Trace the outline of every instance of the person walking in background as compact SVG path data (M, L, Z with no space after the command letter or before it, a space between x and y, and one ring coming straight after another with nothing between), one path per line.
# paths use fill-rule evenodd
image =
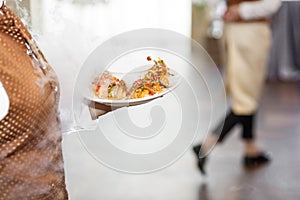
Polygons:
M67 200L68 196L65 183L64 169L61 144L62 136L60 129L60 124L58 108L59 98L59 85L55 74L35 44L30 34L19 18L0 0L0 112L0 200Z
M203 143L193 147L193 149L198 159L198 166L202 174L206 174L205 168L208 152L218 143L222 143L232 128L237 124L242 125L243 129L241 136L245 145L243 165L248 168L262 165L268 163L271 159L258 147L253 128L255 116L259 105L258 101L263 85L265 77L266 66L270 37L270 32L267 18L278 10L281 4L281 0L262 0L258 1L252 0L227 0L227 9L223 17L225 23L226 21L224 35L227 56L226 83L227 94L232 97L232 104L230 110L223 123L222 121L213 132L207 136Z

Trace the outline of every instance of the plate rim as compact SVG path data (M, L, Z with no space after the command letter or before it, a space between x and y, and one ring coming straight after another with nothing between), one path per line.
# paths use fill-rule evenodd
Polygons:
M174 74L174 77L176 77L176 81L174 85L168 88L164 88L163 92L155 94L155 95L148 96L143 98L129 99L114 100L112 99L104 99L98 98L89 93L89 95L85 94L84 97L86 100L97 103L108 105L125 105L135 104L141 102L141 103L145 101L148 102L152 100L156 99L163 96L177 88L180 84L182 79L181 75L177 73L174 69L168 68L170 69L170 73Z

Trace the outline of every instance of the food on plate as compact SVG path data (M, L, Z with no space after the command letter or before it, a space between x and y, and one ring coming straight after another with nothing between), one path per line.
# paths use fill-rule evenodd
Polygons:
M145 75L145 79L150 81L151 82L158 82L161 86L165 88L169 87L169 82L168 77L172 75L172 74L169 73L169 69L166 65L162 59L158 58L158 60L153 60L155 64L150 68ZM149 60L148 57L147 60ZM151 57L150 59L152 60Z
M94 94L98 97L102 99L113 99L118 100L126 98L127 92L127 87L125 81L121 80L109 73L110 72L104 71L100 76L95 79L93 83L94 89Z
M149 55L147 58L148 61L153 61L154 65L139 79L135 81L132 85L130 89L128 89L126 82L117 78L107 71L103 72L100 76L95 79L93 83L93 91L96 97L103 99L119 100L124 99L133 99L142 98L160 93L166 88L170 87L169 78L170 76L174 76L169 72L169 69L165 63L162 59L158 58L158 60L153 60Z
M118 100L126 98L127 94L127 87L125 81L122 80L114 82L111 84L110 85L108 89L108 99L113 99Z
M134 99L138 98L142 98L153 95L159 93L163 91L163 87L157 82L151 82L148 80L144 79L140 79L136 81L135 81L132 86L128 94L129 97Z

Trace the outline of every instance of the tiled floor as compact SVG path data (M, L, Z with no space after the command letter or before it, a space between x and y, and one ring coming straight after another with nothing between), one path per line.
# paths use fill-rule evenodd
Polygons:
M299 84L269 83L265 89L260 110L258 114L258 118L257 123L258 129L257 133L261 144L271 153L273 160L270 165L259 170L251 172L244 171L240 166L240 157L242 156L240 152L241 144L238 143L238 138L234 136L228 140L226 144L217 148L212 157L209 170L210 177L207 185L202 185L199 190L199 199L286 199L300 199L300 186L298 169L300 165L299 147L300 137L299 131L300 127L299 121L300 117L300 101Z
M194 156L190 150L179 160L169 168L155 173L144 175L135 175L123 174L104 167L93 159L83 148L76 135L69 135L64 137L64 152L66 160L67 179L70 196L72 200L91 200L95 199L115 200L119 199L126 200L138 200L142 199L159 200L227 200L242 200L265 199L280 200L284 199L295 200L300 199L300 176L299 172L300 164L300 124L300 83L268 83L263 93L262 102L257 121L258 128L257 132L261 145L272 154L273 159L271 164L256 171L246 171L240 166L243 147L239 139L237 127L233 132L231 136L225 144L217 147L210 157L208 165L208 176L204 179L197 170Z

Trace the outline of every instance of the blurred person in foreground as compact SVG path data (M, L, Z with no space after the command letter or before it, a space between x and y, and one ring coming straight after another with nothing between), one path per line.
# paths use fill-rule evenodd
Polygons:
M205 166L208 154L215 144L223 143L230 130L239 123L243 128L241 136L244 144L244 154L243 165L247 168L254 168L262 165L268 163L270 159L267 154L258 147L253 128L254 120L259 104L259 97L264 83L268 51L270 44L270 31L268 21L268 17L277 11L281 4L281 0L262 0L258 1L252 0L227 0L227 9L223 17L225 24L224 36L225 42L227 62L226 77L226 86L227 92L231 98L232 104L230 109L224 121L221 122L213 132L206 137L202 144L193 147L193 149L198 159L198 166L202 174L206 174Z
M39 50L27 29L18 17L5 5L3 0L0 0L0 200L64 200L68 199L65 182L64 169L61 143L62 137L60 128L60 124L58 108L59 98L59 85L55 74Z

